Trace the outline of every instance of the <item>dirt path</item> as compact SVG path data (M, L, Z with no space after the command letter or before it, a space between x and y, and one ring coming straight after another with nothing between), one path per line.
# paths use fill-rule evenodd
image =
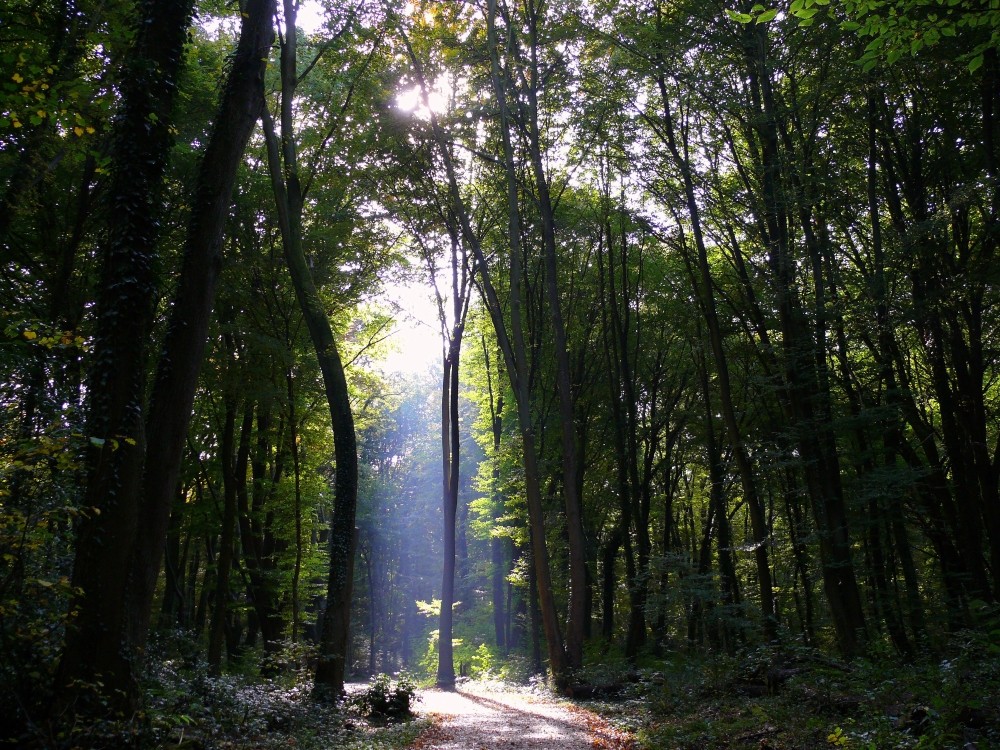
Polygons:
M591 711L535 695L504 690L489 690L467 684L452 692L433 690L421 691L417 712L432 719L435 724L411 746L411 750L490 750L502 748L508 750L582 750L586 748L600 748L606 750L629 750L635 746L626 734L615 729Z

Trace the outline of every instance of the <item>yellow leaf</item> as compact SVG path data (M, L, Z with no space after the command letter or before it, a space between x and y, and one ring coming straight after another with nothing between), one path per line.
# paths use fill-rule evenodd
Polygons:
M13 127L16 128L20 128L22 127L22 123L18 120L14 119L12 123Z
M22 335L27 340L33 340L38 337L36 332L29 330L25 330Z
M79 126L74 126L73 131L78 137L82 137L84 133L84 129L83 128Z
M95 128L91 126L87 126L85 131L89 134L93 134L96 132Z
M24 80L22 76L18 73L15 72L12 77L12 79L16 83L20 83Z
M40 109L36 112L39 117L45 118L47 114L44 110Z

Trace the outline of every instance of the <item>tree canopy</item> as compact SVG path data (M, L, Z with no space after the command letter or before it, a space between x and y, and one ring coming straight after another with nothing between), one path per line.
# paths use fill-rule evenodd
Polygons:
M451 688L460 676L547 674L568 693L611 653L634 669L655 660L801 651L844 665L884 657L898 663L942 653L970 632L995 656L1000 593L1000 9L975 0L792 0L788 2L415 0L406 4L195 0L5 0L0 38L0 697L12 710L0 727L0 745L98 746L109 731L133 731L136 743L163 741L152 676L180 652L210 674L303 679L316 701L336 701L352 676L409 671ZM386 357L400 339L418 339L398 306L403 285L423 285L439 369L391 370Z

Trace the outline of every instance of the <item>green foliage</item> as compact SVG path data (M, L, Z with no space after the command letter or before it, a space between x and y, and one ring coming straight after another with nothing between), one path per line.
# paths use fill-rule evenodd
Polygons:
M810 26L822 9L838 20L843 31L854 33L867 43L858 62L866 72L881 62L891 65L905 55L914 56L952 40L959 44L949 44L949 51L943 52L966 64L970 73L982 67L986 52L995 53L1000 45L1000 9L993 6L987 9L973 0L846 0L836 8L827 0L793 0L788 12L797 19L800 27Z
M145 671L142 686L146 700L142 712L126 721L102 721L76 727L59 743L69 747L108 748L127 747L199 747L210 748L251 747L263 750L293 746L310 750L340 747L355 750L385 750L407 746L426 725L423 721L409 721L415 686L405 678L380 683L387 701L379 706L387 712L357 711L358 697L342 704L314 701L309 678L273 681L254 675L247 677L231 675L218 678L207 677L207 664L199 657L199 647L186 633L174 632L156 640ZM375 694L370 686L371 700L361 700L369 706L375 706ZM398 726L384 727L386 720L397 722Z
M113 3L82 2L75 19L66 18L63 4L11 2L5 10L6 43L0 57L0 68L5 72L0 84L0 139L16 138L21 130L46 130L52 132L70 148L74 148L77 141L96 151L95 136L105 127L113 101L112 91L100 80L108 75L111 49L126 41L126 25L112 25L114 21L122 21L120 9Z
M640 719L643 748L691 748L764 742L770 747L920 748L956 747L970 742L978 746L993 746L1000 738L998 660L981 644L964 636L954 639L949 658L921 658L903 666L891 654L877 661L864 661L851 666L830 662L812 649L756 651L731 660L683 655L662 664L658 676L641 688L652 709Z
M80 506L78 480L86 441L82 434L69 426L74 415L68 412L36 436L22 436L0 433L0 701L12 708L5 722L0 722L0 735L10 730L7 722L20 726L44 720L51 697L50 691L65 631L74 618L67 605L73 592L70 582L73 530L77 522L98 510Z

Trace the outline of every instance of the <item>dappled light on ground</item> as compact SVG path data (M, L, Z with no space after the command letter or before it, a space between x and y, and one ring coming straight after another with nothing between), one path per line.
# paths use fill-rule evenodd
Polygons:
M635 746L627 734L616 729L591 711L540 696L515 692L487 691L478 687L465 686L453 692L436 690L422 691L417 713L433 719L434 725L411 746L411 750L490 750L497 748L524 750L538 749L557 750L578 750L582 748L600 748L606 750L625 750Z

